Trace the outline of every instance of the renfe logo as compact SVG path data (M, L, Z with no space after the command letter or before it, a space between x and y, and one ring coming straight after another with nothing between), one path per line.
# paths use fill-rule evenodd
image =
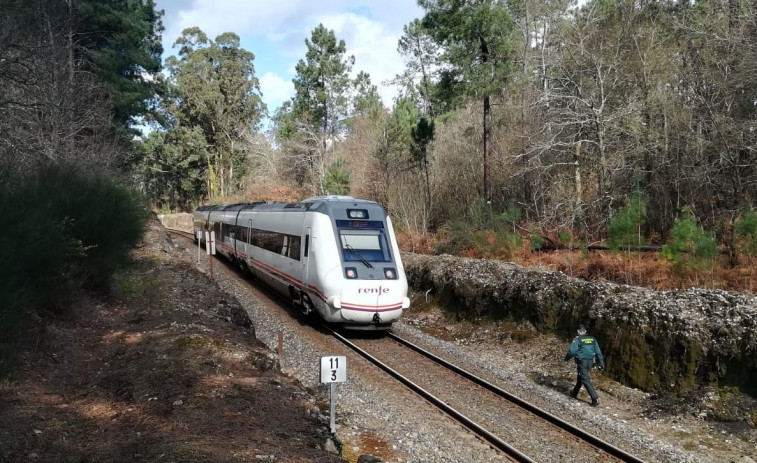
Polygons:
M389 292L390 290L389 288L385 288L382 286L377 287L379 288L360 288L358 289L358 293L367 294L377 294L379 295L384 294Z

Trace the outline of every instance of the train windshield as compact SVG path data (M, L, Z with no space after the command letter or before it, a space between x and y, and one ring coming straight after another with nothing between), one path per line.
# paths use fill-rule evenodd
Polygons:
M391 261L391 256L383 229L364 229L360 230L350 229L341 229L339 232L344 262L358 261L359 262L387 262Z

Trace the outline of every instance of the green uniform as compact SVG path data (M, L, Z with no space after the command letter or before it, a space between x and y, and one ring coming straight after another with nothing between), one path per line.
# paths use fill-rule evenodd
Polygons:
M569 348L565 358L566 361L574 357L577 367L577 383L570 394L575 398L583 385L592 399L593 404L596 404L598 396L591 382L589 375L589 371L594 364L595 357L600 368L604 370L604 359L600 348L595 338L588 335L584 334L575 337Z

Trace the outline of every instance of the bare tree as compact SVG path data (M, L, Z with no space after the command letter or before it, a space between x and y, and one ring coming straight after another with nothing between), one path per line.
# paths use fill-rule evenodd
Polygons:
M74 59L72 36L73 19L69 7L56 11L50 4L38 3L24 4L11 2L4 11L11 13L4 17L0 39L0 158L0 177L6 181L17 179L44 163L67 163L90 169L119 170L126 162L126 154L123 146L115 139L110 106L105 87L91 74L81 71Z

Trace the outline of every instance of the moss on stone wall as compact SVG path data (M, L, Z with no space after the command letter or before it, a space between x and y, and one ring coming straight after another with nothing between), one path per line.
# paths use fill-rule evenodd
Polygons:
M584 323L598 340L607 360L607 373L621 383L644 390L684 393L706 382L733 386L757 396L757 367L754 298L721 293L711 294L701 291L693 293L675 292L665 293L619 285L587 282L568 277L560 273L526 269L504 262L456 258L412 255L404 258L410 286L420 292L431 290L444 309L461 319L472 320L485 317L495 320L527 321L541 332L559 334L571 340L577 324Z

